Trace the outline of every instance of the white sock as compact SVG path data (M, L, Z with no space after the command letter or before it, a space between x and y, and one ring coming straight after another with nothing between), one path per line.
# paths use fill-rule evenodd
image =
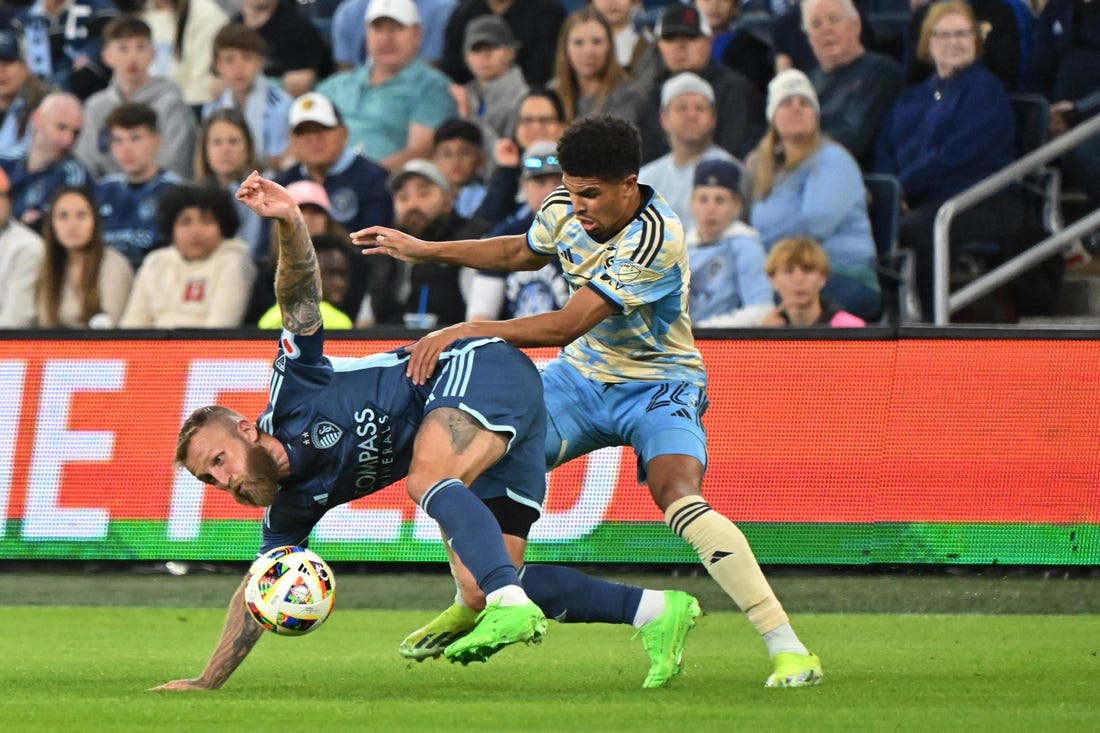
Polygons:
M789 652L807 654L808 650L799 639L788 622L764 634L763 639L768 649L770 656L774 658L778 653Z
M522 605L531 601L524 591L521 586L512 584L502 587L486 595L486 604L489 605L499 601L501 606L513 606Z
M640 603L632 623L633 627L640 628L663 613L665 609L665 595L663 591L644 589Z

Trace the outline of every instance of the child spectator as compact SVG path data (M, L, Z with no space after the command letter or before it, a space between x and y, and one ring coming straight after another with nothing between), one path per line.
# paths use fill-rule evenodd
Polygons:
M498 16L490 14L474 18L466 27L463 46L466 63L474 78L464 85L466 100L465 117L478 123L482 129L487 149L491 149L498 139L512 137L515 132L515 110L530 90L521 70L515 63L516 51L516 40L508 24Z
M225 86L225 91L202 109L204 120L215 110L229 108L239 110L246 120L257 150L257 156L269 171L280 171L289 142L289 114L292 98L276 84L263 75L265 56L265 44L258 32L242 24L228 24L218 31L213 43L213 65L219 79Z
M693 325L697 327L731 327L754 326L773 308L772 289L764 270L765 252L758 233L739 219L743 207L741 167L734 162L723 160L704 160L695 167L691 205L695 226L687 232L691 281L689 307Z
M61 187L52 197L43 228L46 254L38 280L37 295L37 322L40 327L97 328L112 328L118 323L129 296L133 272L125 257L105 244L102 234L102 220L97 216L95 204L86 188L79 187Z
M460 216L471 218L485 197L486 188L480 174L485 162L484 139L480 128L468 120L452 119L443 123L436 129L433 139L434 148L432 160L448 180L456 193L455 210Z
M146 258L135 279L131 295L120 323L124 328L233 328L241 325L257 270L246 245L234 236L239 221L233 201L228 192L218 187L184 185L167 190L161 200L159 219L162 237L172 242L172 246L156 250Z
M85 104L84 124L74 152L96 177L121 170L110 154L110 133L104 123L113 108L125 102L145 103L156 111L163 143L157 159L159 165L186 179L191 178L196 130L194 116L184 100L179 86L168 79L150 76L149 69L154 57L151 29L139 16L127 14L112 20L105 29L103 56L105 62L113 71L113 78L109 87L91 96Z
M106 119L105 126L110 136L111 155L123 171L105 176L97 182L96 189L105 242L126 257L133 270L137 271L147 253L166 243L159 238L157 219L160 197L168 186L185 183L181 177L158 166L157 157L161 145L156 112L145 104L128 103L117 106Z
M320 234L311 236L320 272L322 300L319 304L323 325L326 330L344 330L353 328L352 319L331 303L340 303L347 294L350 274L350 263L348 258L346 241L330 235ZM260 318L258 324L258 328L277 330L282 328L282 314L277 302Z
M813 238L801 236L781 240L772 248L765 263L765 270L780 301L779 305L761 320L760 326L811 326L860 327L866 325L863 320L845 311L835 302L821 296L821 292L829 276L830 264L824 249Z

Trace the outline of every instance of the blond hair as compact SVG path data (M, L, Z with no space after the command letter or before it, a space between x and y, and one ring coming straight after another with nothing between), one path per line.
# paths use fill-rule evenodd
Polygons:
M179 431L175 453L175 461L178 465L182 465L186 459L191 441L196 433L202 428L212 424L220 424L228 430L232 430L239 421L245 419L242 415L231 409L218 405L210 405L196 410L186 419Z
M774 124L770 124L768 129L761 141L750 155L750 171L753 183L754 200L759 201L769 196L779 172L792 170L816 152L823 142L820 128L815 132L812 144L805 149L805 153L795 158L786 158L785 153Z
M795 267L822 272L827 277L830 272L830 264L828 256L822 246L813 237L803 236L782 239L776 243L769 253L765 262L765 271L768 277L774 276L777 271L791 267Z

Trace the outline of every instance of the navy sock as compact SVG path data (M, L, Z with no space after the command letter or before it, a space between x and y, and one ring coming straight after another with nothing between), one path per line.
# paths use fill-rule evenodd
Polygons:
M507 553L499 525L489 509L456 478L441 480L427 490L420 502L422 509L437 522L448 539L452 548L466 567L470 570L482 591L488 594L507 585L520 585L518 574Z
M642 598L643 588L594 578L574 569L558 566L537 564L525 566L520 574L523 586L528 595L543 611L546 617L565 623L595 622L632 624Z

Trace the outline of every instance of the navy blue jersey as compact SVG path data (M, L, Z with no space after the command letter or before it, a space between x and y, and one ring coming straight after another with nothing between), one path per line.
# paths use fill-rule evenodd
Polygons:
M96 186L96 196L103 225L104 240L126 257L136 273L148 251L168 243L160 240L157 222L160 199L167 187L185 183L184 179L171 171L159 170L153 178L141 184L130 184L124 173L110 174L99 179Z
M20 219L28 211L45 212L54 191L63 186L84 186L88 184L90 177L85 167L74 157L68 155L43 169L33 173L27 170L25 152L21 147L0 153L0 165L7 174L10 181L10 198L13 216Z
M510 436L507 454L469 486L481 498L507 497L540 511L545 492L545 414L540 375L525 354L498 339L462 339L442 354L434 376L425 385L417 386L405 374L409 357L403 348L360 358L327 357L322 353L323 331L306 337L282 332L270 385L268 406L257 421L260 428L277 438L287 451L291 471L264 516L262 552L284 544L305 545L310 531L328 509L380 490L406 476L411 461L414 438L427 411L441 407L457 408L471 415L485 428Z

